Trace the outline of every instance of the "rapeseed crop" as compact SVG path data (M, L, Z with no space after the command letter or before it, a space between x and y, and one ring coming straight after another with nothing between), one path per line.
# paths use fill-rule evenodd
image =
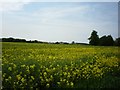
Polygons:
M20 43L10 43L4 42L2 46L2 87L3 89L8 88L13 88L11 89L20 88L28 88L26 89L41 88L119 88L120 82L120 58L118 50L118 47L103 47L95 46L97 47L92 46L76 45L72 45L54 44L50 44Z

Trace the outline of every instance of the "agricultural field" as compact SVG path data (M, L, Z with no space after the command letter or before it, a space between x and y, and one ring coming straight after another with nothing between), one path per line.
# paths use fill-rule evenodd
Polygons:
M17 88L25 88L30 89L34 88L38 89L51 88L100 88L120 88L120 57L118 47L111 46L111 47L105 46L107 47L101 46L77 45L53 44L49 44L29 43L21 43L6 42L2 43L2 87L3 89L10 88L14 89Z

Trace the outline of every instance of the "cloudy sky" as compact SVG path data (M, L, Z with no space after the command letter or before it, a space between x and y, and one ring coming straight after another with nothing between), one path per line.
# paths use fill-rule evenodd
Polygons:
M2 19L0 28L2 28L2 37L7 37L24 38L28 40L32 40L49 41L53 42L54 41L58 41L73 42L71 41L79 42L88 43L88 37L89 37L92 30L96 30L98 33L100 37L104 35L111 35L115 38L118 37L118 3L116 2L67 2L23 2L25 3L17 2L10 2L3 5L2 4L2 8L0 7L1 18L0 19Z

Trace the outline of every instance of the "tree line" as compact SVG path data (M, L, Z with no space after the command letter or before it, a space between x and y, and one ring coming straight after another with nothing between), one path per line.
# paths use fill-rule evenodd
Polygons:
M27 41L26 39L18 39L11 37L7 38L0 38L0 42L20 42L33 43L40 43L49 44L47 43L52 44L68 44L70 43L64 42L46 42L35 40L31 40Z
M101 46L120 46L120 36L118 39L117 37L115 41L111 35L105 36L107 35L105 35L99 38L99 35L97 35L97 31L93 30L90 37L88 38L89 42L90 45Z
M43 42L35 40L32 41L32 40L27 41L26 39L18 39L10 37L11 38L1 38L0 41L5 42L22 42L35 43L46 43L44 42Z
M88 38L89 42L90 45L101 46L120 46L120 36L118 39L117 37L115 41L111 35L105 36L107 35L105 35L99 38L99 34L98 36L97 31L93 30L90 37ZM3 42L20 42L35 43L42 43L57 44L76 44L89 45L86 43L77 43L73 41L71 43L65 42L46 42L35 40L31 40L27 41L26 39L18 39L10 37L11 38L0 38L0 41Z
M89 45L85 43L79 43L72 41L71 43L65 42L57 42L59 41L55 42L46 42L35 40L31 40L27 41L26 39L18 39L10 37L8 38L0 38L0 42L20 42L33 43L39 43L52 44L76 44Z

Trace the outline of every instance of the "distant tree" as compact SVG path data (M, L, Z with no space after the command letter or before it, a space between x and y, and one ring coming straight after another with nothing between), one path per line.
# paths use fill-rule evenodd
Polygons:
M104 46L113 46L114 45L114 41L111 35L105 36L107 35L103 36L102 36L99 41L99 45Z
M63 44L70 44L67 42L63 42Z
M11 37L9 38L2 38L2 42L26 42L26 40L24 39L16 39Z
M15 39L11 37L9 38L8 39L9 42L13 42L14 40Z
M103 46L107 46L107 43L106 45L107 42L106 43L107 40L107 36L105 35L103 36L99 39L99 45Z
M75 44L75 42L73 40L71 44Z
M55 44L61 44L59 42L55 42Z
M116 38L115 43L116 46L120 46L120 37L118 38Z
M36 40L32 41L32 43L39 43L37 42L39 41Z
M99 43L99 36L97 35L97 31L93 30L93 32L92 32L90 37L88 38L89 42L89 44L94 45L98 45Z
M107 36L107 41L106 42L108 46L113 46L114 45L114 41L112 36L110 35Z

